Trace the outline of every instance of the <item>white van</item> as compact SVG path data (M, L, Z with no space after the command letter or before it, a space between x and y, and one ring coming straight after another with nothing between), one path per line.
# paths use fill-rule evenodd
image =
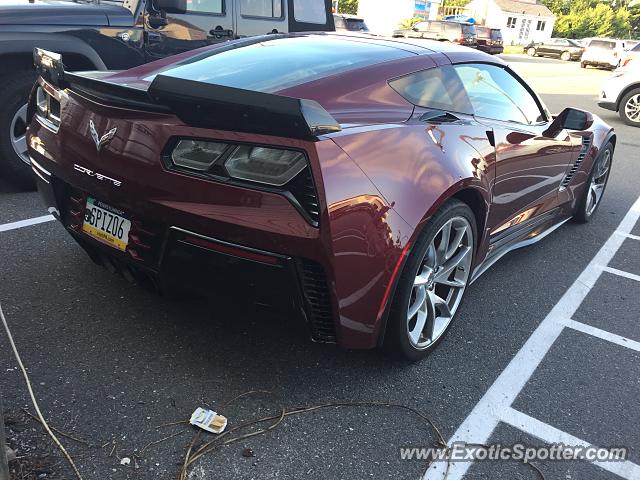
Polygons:
M604 67L613 70L620 65L625 52L625 41L623 40L604 38L595 38L590 40L583 53L581 59L581 67L585 68L590 65L598 67Z

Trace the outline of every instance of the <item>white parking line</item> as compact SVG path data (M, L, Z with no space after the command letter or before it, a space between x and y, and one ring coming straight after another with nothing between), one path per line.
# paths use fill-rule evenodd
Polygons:
M640 352L640 342L635 341L610 332L605 331L587 324L570 319L565 320L565 326L570 328L602 339L621 346Z
M603 265L607 265L625 240L624 234L631 232L640 217L640 198L638 198L621 222L616 232L612 234L588 265L536 329L466 418L449 441L449 445L455 442L463 442L477 444L486 444L501 419L502 413L508 409L561 333L566 319L570 319L593 287L603 271ZM425 474L425 480L443 479L446 471L447 480L460 480L472 464L468 462L454 462L450 464L448 471L446 462L434 462Z
M640 240L640 236L638 236L628 233L626 233L616 232L623 236L630 239L636 240Z
M502 421L524 432L533 434L538 438L549 444L561 444L571 446L595 447L591 444L558 429L510 407L501 414ZM590 462L603 469L626 479L636 479L640 478L640 466L637 465L627 460L623 461L595 461ZM602 449L604 458L606 458L606 450Z
M633 280L640 281L640 276L629 272L624 271L614 268L604 266L606 267L602 267L605 272L613 274L619 276L627 278Z
M51 221L56 219L51 215L45 215L43 216L37 217L4 224L0 224L0 232L3 232L21 228L30 226Z

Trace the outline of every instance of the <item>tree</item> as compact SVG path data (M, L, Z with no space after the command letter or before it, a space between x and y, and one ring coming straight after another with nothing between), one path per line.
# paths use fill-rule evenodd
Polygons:
M338 10L340 13L351 14L356 15L358 8L358 0L339 0L338 5Z
M608 1L592 0L543 0L544 4L558 17L553 32L554 36L573 38L598 37L610 37L627 38L636 36L640 33L633 23L635 19L640 27L640 18L626 7L631 3L626 0L612 0Z

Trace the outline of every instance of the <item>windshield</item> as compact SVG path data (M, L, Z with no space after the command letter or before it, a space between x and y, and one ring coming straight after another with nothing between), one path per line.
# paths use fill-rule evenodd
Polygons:
M337 74L387 61L409 57L414 55L398 48L355 40L317 36L301 37L270 40L212 54L202 59L188 63L178 64L163 71L163 75L184 79L268 93L274 92ZM150 82L155 75L145 78Z

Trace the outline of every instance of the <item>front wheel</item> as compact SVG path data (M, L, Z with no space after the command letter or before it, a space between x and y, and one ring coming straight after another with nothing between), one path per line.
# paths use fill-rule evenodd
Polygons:
M26 133L27 125L26 116L28 96L35 80L35 73L30 71L22 71L7 79L0 91L0 103L3 107L0 113L0 173L12 183L22 189L33 189L35 185L27 152Z
M609 177L611 169L613 157L613 147L611 143L607 144L594 162L590 175L581 198L576 209L574 220L580 223L588 223L596 212L601 202Z
M420 234L402 271L390 311L385 338L385 347L390 353L411 361L417 361L427 356L436 346L443 337L450 325L460 304L469 281L476 243L476 225L473 213L468 206L458 200L449 200L431 219Z
M628 125L640 127L640 87L627 93L620 102L619 110L619 114L622 120Z
M566 51L564 52L562 52L560 56L560 59L564 61L569 61L571 60L571 56L570 52Z
M535 48L533 47L531 47L527 49L527 54L532 57L536 56L537 54L537 52Z

